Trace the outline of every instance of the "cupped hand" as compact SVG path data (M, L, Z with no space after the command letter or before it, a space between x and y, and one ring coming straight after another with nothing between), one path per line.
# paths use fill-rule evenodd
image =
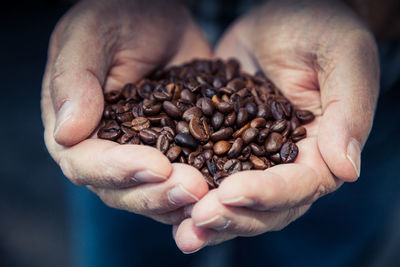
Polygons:
M379 65L376 45L373 37L363 24L351 10L338 1L269 1L240 19L225 34L216 49L216 55L223 58L238 57L244 68L251 73L259 69L263 70L266 74L293 104L299 108L311 110L316 116L316 120L306 126L307 138L298 142L299 154L295 163L275 166L264 171L249 171L237 173L225 179L218 189L212 190L192 207L191 216L173 228L174 237L179 248L186 253L196 251L207 245L213 245L238 236L253 236L269 231L275 231L283 228L306 212L313 202L320 197L337 189L345 182L356 181L360 174L360 153L371 129L379 88Z
M163 154L154 148L146 146L126 145L122 146L114 142L97 139L93 133L100 121L104 106L103 92L122 88L125 83L136 81L157 68L172 64L179 64L194 58L206 58L210 56L210 47L190 16L188 10L177 1L145 0L95 1L82 1L71 9L58 23L51 37L47 64L42 87L42 118L45 129L45 141L47 148L66 176L75 184L87 186L99 196L109 206L130 211L148 216L165 223L177 223L186 217L183 207L200 199L209 190L199 171L180 164L171 164Z

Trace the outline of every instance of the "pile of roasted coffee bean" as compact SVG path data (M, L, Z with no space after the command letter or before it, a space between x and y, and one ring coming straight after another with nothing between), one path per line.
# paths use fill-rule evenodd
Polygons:
M126 84L122 89L104 93L105 105L103 117L98 133L99 138L115 141L121 144L149 145L157 148L172 162L187 163L200 170L211 188L217 187L224 178L238 171L254 169L262 170L281 163L293 162L298 154L296 142L306 137L306 129L301 125L313 121L314 115L309 111L296 109L262 73L258 72L253 76L241 71L239 63L234 58L225 62L221 60L195 60L181 66L176 66L163 70L159 70L134 84Z

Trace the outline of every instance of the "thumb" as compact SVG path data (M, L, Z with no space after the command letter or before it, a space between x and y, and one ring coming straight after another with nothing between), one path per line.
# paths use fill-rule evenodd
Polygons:
M335 176L347 182L353 182L360 176L361 152L371 129L379 90L379 60L375 40L366 32L359 32L343 42L337 49L331 62L336 62L330 68L319 72L318 77L321 94L322 114L318 136L318 146L324 160Z
M101 118L104 104L102 86L104 82L107 71L107 63L109 60L102 55L109 55L111 53L105 53L106 48L102 43L101 38L96 38L96 33L88 31L87 27L82 27L77 29L72 29L69 33L64 35L64 39L57 53L53 57L55 61L51 62L52 55L50 50L49 71L50 81L48 84L55 113L55 122L53 132L54 137L57 143L68 146L76 144L89 136L95 129ZM55 46L55 40L51 46Z

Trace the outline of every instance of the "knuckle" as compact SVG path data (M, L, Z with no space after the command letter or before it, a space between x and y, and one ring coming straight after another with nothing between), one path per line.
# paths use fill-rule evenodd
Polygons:
M84 180L81 176L77 175L76 171L74 170L69 162L65 157L61 157L59 163L59 165L64 175L65 176L74 184L80 186L81 186L85 185Z

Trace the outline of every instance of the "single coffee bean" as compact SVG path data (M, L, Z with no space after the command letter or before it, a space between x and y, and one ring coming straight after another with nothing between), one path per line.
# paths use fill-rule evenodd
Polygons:
M134 85L130 83L126 84L125 84L121 91L121 97L126 98L124 99L132 98L136 98L136 89Z
M214 182L218 187L226 177L230 174L224 171L220 171L216 173L213 178L214 178Z
M241 138L237 138L232 145L230 149L227 154L228 158L232 158L236 157L241 153L243 146L244 143L242 139Z
M161 103L155 103L154 101L145 99L142 104L143 113L148 116L151 116L156 115L159 113L160 113L162 107Z
M176 131L179 135L179 133L184 133L188 134L190 133L189 128L189 124L185 121L179 121L176 125Z
M215 112L211 119L211 124L215 131L216 130L217 130L223 125L224 121L224 115L221 113L217 111L218 112Z
M271 115L271 111L270 108L266 105L260 105L259 104L257 113L256 117L258 117L263 118L267 120L269 119Z
M232 112L233 110L233 104L226 102L220 102L217 107L219 111L223 113L223 114L227 114Z
M198 143L195 138L194 138L189 134L184 133L180 133L175 136L175 141L177 145L195 150L197 146Z
M245 107L247 111L250 118L252 118L256 117L258 110L256 104L254 102L251 102L247 103Z
M153 92L153 95L154 99L160 102L165 101L170 101L172 98L172 94L165 90L161 90L163 91L157 91Z
M291 142L287 142L283 144L281 149L280 150L280 156L283 163L289 163L294 161L297 156L298 152L298 148L297 145Z
M255 169L262 170L266 169L267 166L266 166L265 162L261 159L254 155L250 155L250 161Z
M274 132L272 132L268 137L266 141L265 140L265 145L266 151L270 153L279 151L283 143L283 138L281 134Z
M210 139L208 142L203 145L203 149L207 150L208 149L213 149L214 144Z
M170 162L174 162L178 157L180 154L182 150L183 149L179 146L174 146L170 148L169 148L166 154L166 155Z
M250 125L248 122L246 125L242 126L239 130L235 131L232 135L233 138L237 138L241 136L249 127L250 129Z
M182 154L186 159L192 151L191 149L186 147L182 147Z
M243 162L242 163L242 169L243 171L247 170L251 170L253 168L253 164L249 161L245 161Z
M258 144L263 144L268 136L270 132L271 131L267 128L263 128L265 129L260 130L257 136L256 140Z
M240 108L238 113L237 115L236 124L238 125L236 126L240 128L241 127L247 123L249 118L248 114L247 109L243 108Z
M152 116L145 117L150 121L150 124L155 125L159 125L161 123L161 119L164 118L169 118L166 114L162 113L163 114L159 114Z
M250 128L243 132L242 136L241 136L245 144L248 144L254 141L256 138L259 132L256 128Z
M118 121L121 123L133 120L133 115L130 110L129 107L125 106L118 106L116 110L115 111L117 121Z
M161 152L165 154L167 151L169 147L169 141L166 135L162 134L160 135L159 135L157 140L156 143L156 148L161 151Z
M281 103L280 103L276 101L272 101L270 105L271 113L274 119L277 120L281 120L285 118L285 116Z
M203 151L203 156L205 160L209 160L212 159L212 158L214 154L213 150L211 149L207 149Z
M130 141L134 136L134 135L124 133L120 138L120 142L118 143L123 144L128 144Z
M278 152L273 154L272 154L269 156L270 160L271 160L275 163L280 163L281 161L280 153Z
M187 103L194 103L196 100L196 95L189 90L187 89L185 89L181 91L181 100L183 100Z
M207 163L207 168L210 174L213 176L218 172L218 169L216 164L214 160L212 158L211 160L207 160L206 165Z
M215 154L220 155L224 154L225 153L231 148L231 144L228 141L222 140L215 143L213 149Z
M211 140L216 141L222 140L224 139L228 139L232 134L233 133L233 129L229 127L227 128L223 128L217 131L212 134L211 135Z
M234 92L236 91L231 88L225 87L221 87L223 88L220 88L218 92L221 94L232 95L234 93L236 93Z
M299 120L298 120L296 116L292 116L290 122L292 132L293 131L299 127L301 126L301 124Z
M117 140L120 136L122 133L120 127L116 121L112 120L113 121L107 121L105 125L101 128L99 129L98 133L98 137L102 139L111 140Z
M113 109L111 105L106 105L108 106L105 106L103 113L103 118L107 120L112 120L116 119L115 111Z
M199 99L196 105L198 107L201 109L204 115L209 117L213 115L214 111L214 105L210 98L204 97Z
M152 82L146 81L148 82L145 82L139 87L137 91L139 95L142 99L146 99L150 98L151 93L152 95L152 91L154 88L154 84L153 86Z
M245 83L243 82L244 81L238 78L236 78L227 83L226 87L233 89L235 91L237 91L245 87Z
M184 112L182 116L182 119L188 122L194 117L202 117L203 114L200 108L196 107L191 107Z
M162 117L160 123L160 125L164 127L167 126L172 127L170 128L175 128L175 123L171 118L167 116L168 117Z
M306 136L306 128L301 126L301 127L296 128L292 133L292 140L295 142L297 142L305 138Z
M181 111L179 109L176 105L169 101L165 101L164 103L163 101L163 108L166 113L170 116L175 119L180 119L182 115Z
M281 133L285 130L287 125L287 121L283 119L282 120L278 120L274 122L270 128L271 131Z
M139 132L140 131L142 130L150 127L150 122L147 118L143 117L140 117L133 119L131 125L132 123L132 129Z
M198 140L204 142L205 142L210 138L210 134L209 127L205 119L204 118L196 117L192 117L192 118L189 123L189 130L192 136Z
M266 152L266 151L264 146L257 145L256 143L250 143L250 145L249 145L254 155L258 156L261 157L259 156L264 156Z
M267 122L266 121L264 118L257 118L253 119L250 123L250 127L255 128L264 128Z
M300 120L301 123L306 124L314 120L315 117L313 113L307 110L296 110L295 113L296 118L299 120Z
M236 119L236 114L234 111L230 113L225 116L224 125L224 126L229 127L234 126Z
M121 93L122 92L115 90L108 92L104 94L104 98L106 102L110 103L114 103L118 102L119 99L120 101Z
M214 182L213 177L210 175L207 167L202 167L204 168L200 171L202 172L203 176L207 183L209 188L209 190L211 190L215 188L216 188L216 186Z
M235 159L231 159L227 161L226 161L223 168L224 171L230 173L228 174L232 174L242 170L242 164L239 160Z
M251 148L249 146L245 146L242 150L241 154L236 158L240 160L240 161L244 161L248 160L248 159L251 154Z
M139 133L140 138L144 143L149 144L154 144L157 142L158 136L159 135L157 132L150 128L146 128L142 130Z

